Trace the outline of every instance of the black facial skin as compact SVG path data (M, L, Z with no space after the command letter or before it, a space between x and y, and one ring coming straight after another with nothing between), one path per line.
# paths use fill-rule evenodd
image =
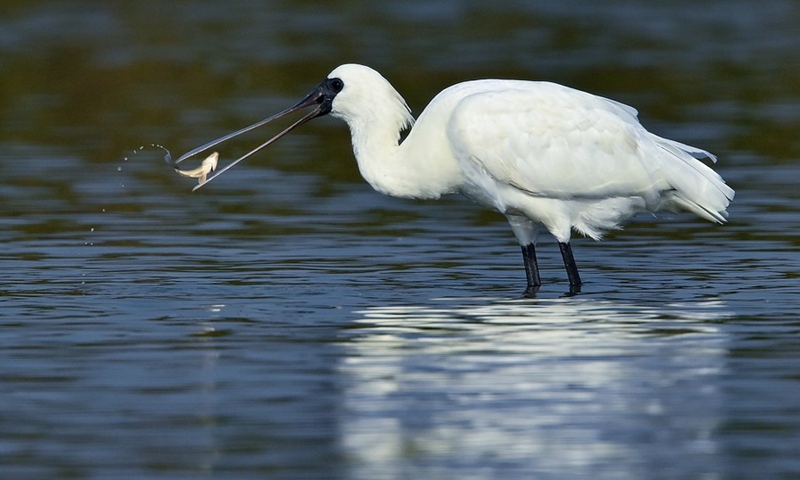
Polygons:
M342 80L338 78L329 78L322 82L312 94L316 93L321 95L321 107L319 108L320 112L317 116L323 116L331 112L333 100L337 94L343 90L344 84Z

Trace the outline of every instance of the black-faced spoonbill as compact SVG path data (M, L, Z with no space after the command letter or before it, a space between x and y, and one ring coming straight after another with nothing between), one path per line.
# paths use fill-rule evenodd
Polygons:
M637 120L637 110L620 103L553 83L511 80L477 80L457 84L436 95L415 123L406 102L385 78L371 68L353 63L336 67L321 84L297 105L255 124L194 149L176 160L176 164L231 138L306 107L316 108L268 141L209 177L208 182L310 119L327 114L343 119L349 125L354 153L362 176L378 192L397 197L430 199L457 192L480 204L505 214L521 247L529 292L534 292L542 285L534 248L538 226L543 225L558 241L572 292L580 291L581 281L569 241L573 230L597 240L637 212L686 210L715 223L724 223L734 192L717 173L696 158L717 159L706 151L649 133ZM399 139L402 131L414 125L403 142Z

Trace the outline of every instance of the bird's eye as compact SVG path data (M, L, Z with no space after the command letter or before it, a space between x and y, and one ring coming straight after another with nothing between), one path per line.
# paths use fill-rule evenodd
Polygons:
M329 85L332 90L336 93L338 93L342 91L344 87L344 84L342 80L338 78L335 78L330 80Z

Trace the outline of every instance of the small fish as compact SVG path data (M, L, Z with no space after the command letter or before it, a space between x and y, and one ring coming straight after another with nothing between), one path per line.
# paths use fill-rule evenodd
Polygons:
M204 159L199 167L189 170L182 170L173 166L176 172L183 176L193 178L198 178L198 186L204 184L207 179L207 175L217 168L219 153L215 152Z

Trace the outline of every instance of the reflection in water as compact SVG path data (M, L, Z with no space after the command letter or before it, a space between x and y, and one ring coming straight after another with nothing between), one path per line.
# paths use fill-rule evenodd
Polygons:
M557 472L567 466L571 474L585 474L587 478L648 478L647 472L719 472L720 452L711 435L720 423L721 392L717 381L724 367L726 337L714 323L730 314L720 302L644 307L583 298L544 301L504 301L467 305L444 299L438 308L410 306L378 307L363 311L362 328L354 330L340 368L344 379L342 433L345 450L352 456L354 478L423 478L441 468L465 474L456 478L480 477L481 467L509 473Z
M218 391L218 375L220 352L213 340L221 334L213 322L205 321L200 324L200 330L192 336L202 345L199 349L202 353L199 364L200 370L197 400L194 410L195 421L198 428L194 435L198 446L193 453L191 460L193 464L193 470L198 473L209 474L213 472L214 466L219 460L221 456L221 446L218 438L219 420L218 413L220 409ZM225 305L213 305L208 309L213 313L219 313Z

